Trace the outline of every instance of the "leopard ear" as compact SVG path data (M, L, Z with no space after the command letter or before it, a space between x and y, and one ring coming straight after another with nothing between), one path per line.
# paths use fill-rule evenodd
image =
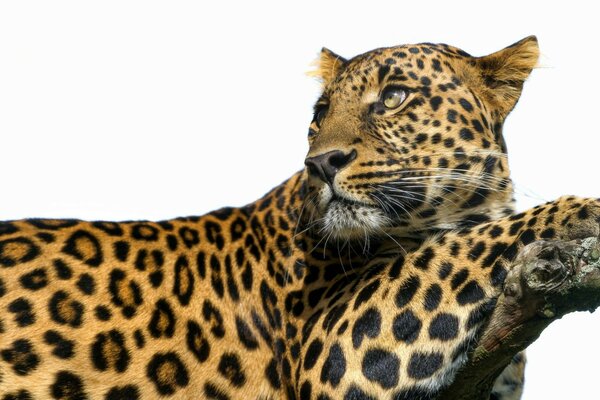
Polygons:
M309 72L308 75L320 79L324 86L331 82L344 68L346 66L347 60L328 49L323 47L318 58L315 62L316 69Z
M475 64L479 69L482 79L482 93L492 108L499 114L500 118L504 119L516 104L520 96L525 81L537 63L539 55L538 43L536 36L529 36L499 51L483 57L475 58Z

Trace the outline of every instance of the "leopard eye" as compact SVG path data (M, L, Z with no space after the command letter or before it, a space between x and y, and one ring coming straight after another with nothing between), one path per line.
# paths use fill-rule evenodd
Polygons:
M405 100L407 96L407 92L401 88L393 87L385 90L382 95L382 102L387 109L394 109L400 106Z
M321 104L323 105L318 105L315 110L314 117L314 121L319 129L323 120L327 114L328 108L328 107L329 106Z

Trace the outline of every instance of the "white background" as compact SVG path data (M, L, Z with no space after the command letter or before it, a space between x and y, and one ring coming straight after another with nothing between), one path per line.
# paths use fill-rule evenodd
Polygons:
M97 219L158 219L202 213L221 206L247 204L302 167L307 147L305 137L319 86L304 74L322 46L349 57L376 47L423 41L451 43L477 56L490 53L533 33L539 37L543 67L535 70L518 105L506 123L505 132L520 209L566 194L600 196L597 174L600 94L598 41L600 30L594 2L457 1L431 2L304 2L296 4L251 2L61 1L0 1L0 220L34 216ZM578 314L554 323L530 349L525 399L597 399L597 361L600 357L600 315Z

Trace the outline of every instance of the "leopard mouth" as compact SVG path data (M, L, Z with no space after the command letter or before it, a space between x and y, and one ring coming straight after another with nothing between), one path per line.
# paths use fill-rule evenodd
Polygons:
M348 198L334 191L329 201L328 206L329 208L333 205L339 205L349 207L366 207L375 208L374 206L358 200Z

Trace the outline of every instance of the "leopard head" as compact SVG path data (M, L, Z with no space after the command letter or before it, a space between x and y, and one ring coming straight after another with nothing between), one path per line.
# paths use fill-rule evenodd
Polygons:
M504 121L519 99L524 82L537 62L539 52L536 38L532 36L485 57L474 57L459 49L447 45L427 43L377 49L347 60L326 49L322 49L315 74L323 82L323 91L314 108L314 117L309 128L309 151L305 161L308 187L305 206L310 225L329 237L345 240L387 234L413 235L436 229L454 229L468 223L477 223L506 214L510 208L513 196L502 130Z

